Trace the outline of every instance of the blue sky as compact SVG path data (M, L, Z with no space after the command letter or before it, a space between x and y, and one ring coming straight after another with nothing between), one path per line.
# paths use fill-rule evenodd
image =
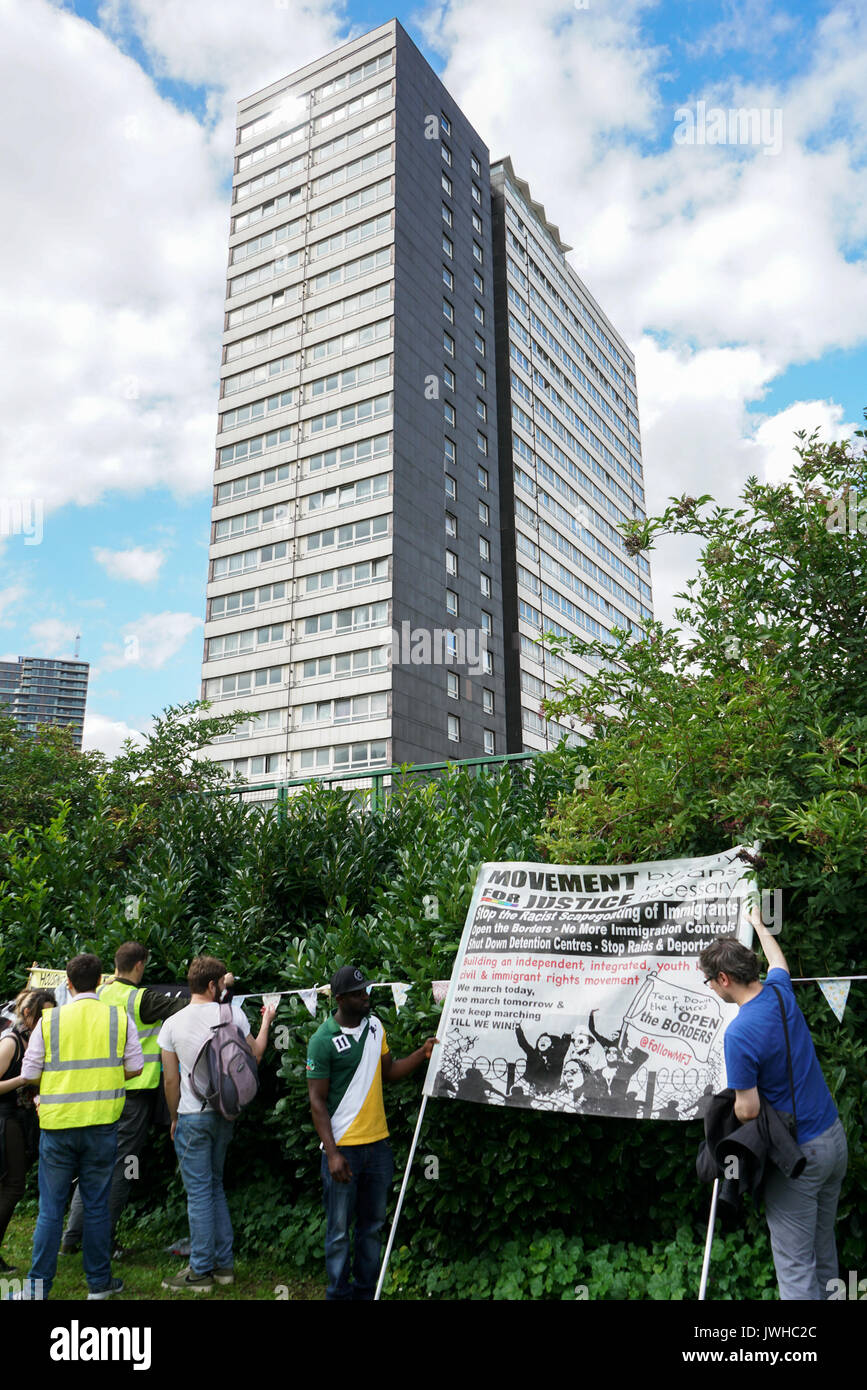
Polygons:
M498 157L506 152L573 247L572 263L636 354L649 509L685 490L709 491L731 503L746 476L785 477L794 428L815 426L837 438L860 426L867 397L867 199L864 176L867 103L867 19L861 4L707 0L540 0L468 0L406 9L295 0L75 0L8 0L3 90L9 108L2 130L8 187L3 325L13 349L5 376L0 492L10 534L0 536L0 656L69 654L79 631L82 656L93 664L85 744L110 753L166 706L198 696L235 100L396 14ZM752 106L779 115L779 146L676 143L676 110L694 112ZM665 619L696 558L682 542L659 549L653 573L657 612ZM42 541L31 545L10 516L20 504L41 508Z

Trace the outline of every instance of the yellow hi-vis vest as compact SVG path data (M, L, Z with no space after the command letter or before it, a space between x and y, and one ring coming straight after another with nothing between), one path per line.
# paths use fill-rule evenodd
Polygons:
M127 1035L127 1016L125 1011L96 999L81 999L45 1011L41 1019L45 1056L40 1085L39 1121L42 1130L65 1129L114 1123L122 1112L126 1095L123 1059Z
M97 992L101 1001L125 1009L129 1020L136 1029L144 1057L144 1066L141 1074L128 1080L126 1084L126 1090L152 1089L159 1085L161 1066L160 1048L157 1040L161 1025L150 1026L143 1023L140 1011L141 1003L145 990L117 980L108 983Z

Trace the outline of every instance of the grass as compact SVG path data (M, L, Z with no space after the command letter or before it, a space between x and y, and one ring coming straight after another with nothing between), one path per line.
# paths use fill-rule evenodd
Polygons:
M124 1259L112 1262L112 1275L123 1280L125 1289L118 1299L157 1301L200 1300L307 1301L324 1299L326 1284L321 1280L301 1274L278 1254L247 1259L236 1259L234 1286L215 1285L210 1292L178 1294L161 1287L161 1280L180 1271L187 1261L170 1254L165 1248L172 1234L166 1234L160 1243L145 1243L156 1239L150 1232L137 1243L133 1230L123 1237L131 1245ZM25 1278L29 1268L37 1212L19 1208L11 1222L3 1243L3 1256L8 1264L16 1266L15 1273L3 1276L8 1279ZM87 1292L80 1254L59 1256L57 1276L51 1292L51 1300L83 1299ZM183 1228L174 1232L174 1239L186 1238L188 1232Z

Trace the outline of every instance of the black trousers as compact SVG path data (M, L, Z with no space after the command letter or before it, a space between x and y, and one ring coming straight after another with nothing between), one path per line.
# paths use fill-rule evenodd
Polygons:
M118 1124L117 1139L117 1156L109 1196L109 1209L113 1243L119 1218L132 1192L132 1184L138 1176L141 1157L146 1144L157 1088L128 1092ZM84 1212L83 1205L76 1185L64 1236L80 1240L83 1232Z
M13 1114L1 1117L4 1129L3 1140L5 1172L0 1183L0 1244L1 1246L14 1210L25 1190L26 1175L32 1161L28 1151L23 1128L18 1117Z

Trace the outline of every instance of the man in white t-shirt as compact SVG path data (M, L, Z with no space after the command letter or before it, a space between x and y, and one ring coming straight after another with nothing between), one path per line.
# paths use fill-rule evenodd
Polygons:
M222 1179L226 1152L233 1133L233 1124L214 1108L202 1104L190 1087L190 1074L201 1049L220 1017L219 1003L226 985L234 982L224 963L212 957L198 957L192 961L187 975L192 997L188 1006L165 1021L159 1033L166 1097L171 1119L171 1131L188 1200L191 1249L189 1265L174 1277L163 1280L162 1286L173 1290L210 1291L214 1283L233 1284L233 1235ZM263 1009L259 1035L249 1045L258 1064L264 1053L275 1009ZM233 1005L233 1018L247 1038L251 1028L241 1009Z

